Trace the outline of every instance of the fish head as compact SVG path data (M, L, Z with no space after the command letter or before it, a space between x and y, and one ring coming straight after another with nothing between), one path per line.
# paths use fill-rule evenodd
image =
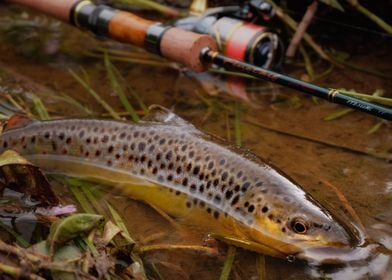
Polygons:
M310 196L301 189L297 188L290 188L295 192L280 194L274 194L263 203L257 207L253 214L253 219L252 230L250 231L251 239L257 243L267 247L268 254L280 257L295 257L320 262L324 262L326 255L329 259L334 257L325 253L328 251L334 254L339 251L344 252L353 248L359 243L359 235L358 230L351 224L333 215ZM324 252L318 257L313 252Z

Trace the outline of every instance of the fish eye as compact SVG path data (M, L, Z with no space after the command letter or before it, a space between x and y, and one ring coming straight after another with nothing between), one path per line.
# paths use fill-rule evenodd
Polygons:
M306 234L309 228L309 226L307 222L302 219L298 218L294 218L291 222L290 225L291 228L295 233L300 234Z

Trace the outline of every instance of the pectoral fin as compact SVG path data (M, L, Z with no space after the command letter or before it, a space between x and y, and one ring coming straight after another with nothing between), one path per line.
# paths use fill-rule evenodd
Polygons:
M273 256L281 258L285 258L285 255L281 252L271 247L266 244L257 243L253 241L247 239L243 239L239 237L233 236L226 236L212 233L211 235L212 237L225 243L233 245L242 248L256 252Z

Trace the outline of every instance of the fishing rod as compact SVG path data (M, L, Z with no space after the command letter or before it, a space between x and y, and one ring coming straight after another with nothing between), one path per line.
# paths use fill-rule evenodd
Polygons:
M392 120L392 109L345 95L336 89L330 88L325 88L285 75L225 56L217 51L217 45L214 39L207 35L194 33L177 27L165 26L160 23L144 19L133 14L103 5L96 5L88 0L8 0L7 2L27 6L69 23L79 28L87 30L99 36L104 36L115 40L132 44L143 48L150 52L160 55L168 59L182 64L197 72L206 71L213 63L228 70L245 73L255 77L295 89L302 92L376 116L388 120Z

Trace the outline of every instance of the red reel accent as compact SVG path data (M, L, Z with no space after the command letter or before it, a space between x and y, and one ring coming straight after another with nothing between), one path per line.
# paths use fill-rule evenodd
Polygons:
M246 57L247 48L249 47L249 43L254 37L257 33L261 32L264 28L258 25L251 23L245 23L236 29L226 43L226 48L225 46L224 54L229 57L242 61L245 61Z

